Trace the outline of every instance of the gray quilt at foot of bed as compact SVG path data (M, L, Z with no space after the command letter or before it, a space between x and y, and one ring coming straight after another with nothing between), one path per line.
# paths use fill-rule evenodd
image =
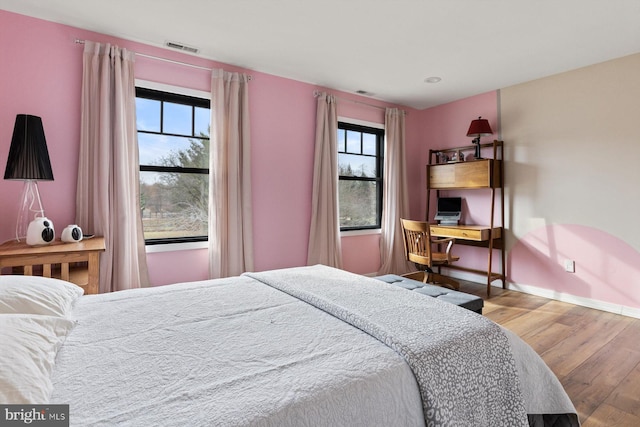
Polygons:
M413 371L422 396L426 425L523 426L529 425L519 385L515 361L507 338L498 325L479 315L431 298L418 299L402 289L379 281L324 266L312 266L258 273L244 273L251 277L319 308L373 336L403 356Z

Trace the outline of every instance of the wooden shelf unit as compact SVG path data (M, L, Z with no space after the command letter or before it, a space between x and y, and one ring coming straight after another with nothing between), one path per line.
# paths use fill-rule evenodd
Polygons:
M426 218L429 222L431 191L435 190L438 197L441 190L461 190L490 189L491 212L486 225L473 225L443 226L436 224L431 225L431 235L456 238L456 244L484 247L488 248L488 266L486 271L463 267L453 263L446 268L458 269L479 274L487 274L487 297L490 297L491 283L496 280L502 280L502 287L506 287L505 255L503 238L504 216L504 188L503 141L495 140L491 143L481 144L481 148L492 148L492 157L474 160L458 162L437 163L438 153L450 154L476 150L474 145L465 146L434 150L430 150L426 174L427 197L426 202ZM493 249L500 250L501 267L499 272L493 272ZM499 211L496 216L496 190L499 190L500 204Z
M29 246L25 242L9 241L0 246L0 275L3 267L11 267L11 274L38 275L57 278L71 282L83 288L86 294L97 294L99 290L99 256L105 249L105 242L103 237L96 236L92 238L75 243L66 243L56 240L49 245L37 246Z
M499 187L501 182L501 171L498 163L502 163L493 159L482 159L462 162L428 165L427 184L427 188L448 189L463 189L492 188Z

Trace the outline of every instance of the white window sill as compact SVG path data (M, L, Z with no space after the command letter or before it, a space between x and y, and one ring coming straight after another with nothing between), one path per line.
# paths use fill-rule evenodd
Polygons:
M340 234L341 237L359 236L362 235L370 235L381 234L381 229L365 229L361 230L353 230L341 231Z
M207 240L202 242L175 243L167 244L148 245L145 247L146 253L154 253L169 252L187 250L208 249L208 244ZM366 235L372 235L381 234L381 229L367 229L363 230L356 230L342 231L340 234L341 237L346 237Z
M146 253L152 253L169 252L186 250L203 249L208 248L208 241L203 241L199 242L173 243L166 244L146 245L145 248Z

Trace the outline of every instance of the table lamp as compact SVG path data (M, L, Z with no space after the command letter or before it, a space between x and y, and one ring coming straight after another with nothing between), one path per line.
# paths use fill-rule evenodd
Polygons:
M492 130L487 119L482 119L481 116L472 121L466 136L474 138L471 143L476 144L475 151L475 159L481 159L481 153L480 140L482 136L486 136L494 134Z
M45 217L44 211L38 190L37 181L42 180L53 181L54 179L41 118L36 116L24 114L17 114L5 172L4 179L13 180L21 180L25 182L16 225L16 241L26 238L29 222L38 217Z

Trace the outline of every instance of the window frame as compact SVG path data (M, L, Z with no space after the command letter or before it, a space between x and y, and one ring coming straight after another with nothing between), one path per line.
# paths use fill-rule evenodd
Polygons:
M197 107L211 109L211 101L210 94L206 92L151 82L136 80L135 85L135 96L138 97L191 106L193 110ZM145 239L145 246L152 247L161 248L157 245L172 245L166 247L173 247L185 245L185 249L192 249L208 241L208 234L198 236L189 236L166 238ZM209 168L176 167L139 164L139 172L175 173L196 174L209 175ZM163 111L161 106L160 115L160 132L136 129L137 134L164 135L172 137L200 138L196 135L193 135L195 127L195 113L192 109L191 120L192 135L187 135L163 132ZM159 250L151 250L152 253Z
M383 124L368 122L348 118L338 117L338 129L344 129L346 139L346 131L354 131L376 135L376 177L358 177L338 175L338 181L344 180L355 181L377 182L376 203L376 224L374 225L340 227L341 234L353 235L375 233L380 232L382 225L381 223L382 219L384 183L384 159L385 137L385 129ZM341 153L348 154L353 154L346 151L340 151L340 142L339 140L336 155Z

